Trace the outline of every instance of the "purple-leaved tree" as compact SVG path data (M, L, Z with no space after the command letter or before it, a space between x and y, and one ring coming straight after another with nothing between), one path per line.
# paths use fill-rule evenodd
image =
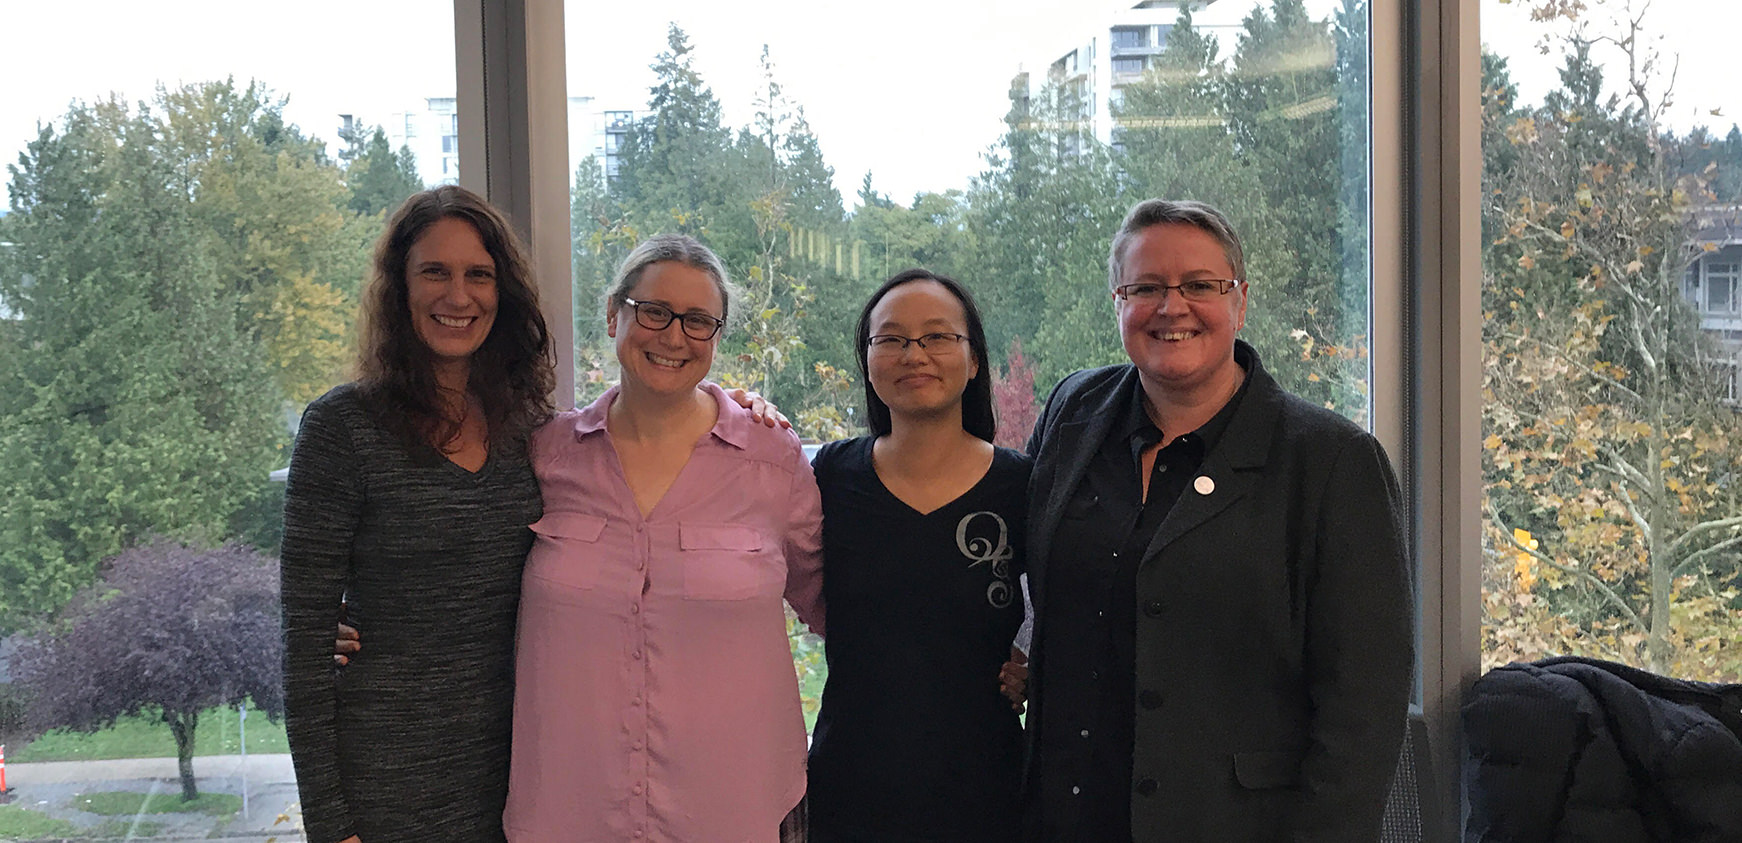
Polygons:
M997 445L1023 451L1039 414L1035 390L1035 376L1033 366L1023 353L1020 340L1012 338L1007 357L1007 372L1001 375L994 369L992 388L994 408L998 422Z
M234 706L249 698L275 721L283 711L278 565L276 561L245 545L231 543L208 551L163 539L121 552L106 562L103 580L77 595L43 632L20 646L16 675L29 697L28 719L33 728L96 731L125 715L159 712L175 737L184 800L198 796L191 762L199 713L219 705Z

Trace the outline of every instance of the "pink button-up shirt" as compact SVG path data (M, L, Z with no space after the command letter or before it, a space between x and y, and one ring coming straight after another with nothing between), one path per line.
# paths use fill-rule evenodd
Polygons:
M524 574L519 626L511 776L505 819L506 836L517 843L604 841L712 842L775 841L780 821L804 794L806 737L781 604L783 596L814 630L822 631L819 493L795 435L763 427L710 383L705 386L720 404L717 424L697 444L688 463L647 518L640 514L606 430L607 409L618 395L615 388L584 409L561 414L535 433L532 453L545 504Z

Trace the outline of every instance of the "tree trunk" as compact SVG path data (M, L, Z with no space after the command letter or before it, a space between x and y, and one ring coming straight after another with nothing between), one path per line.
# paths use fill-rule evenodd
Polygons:
M179 772L182 788L182 797L184 801L191 801L199 798L192 763L195 736L198 718L198 712L180 713L165 711L163 716L165 721L170 727L176 740Z

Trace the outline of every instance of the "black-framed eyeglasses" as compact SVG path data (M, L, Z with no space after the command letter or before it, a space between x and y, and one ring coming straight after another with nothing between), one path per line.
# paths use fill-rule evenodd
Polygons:
M950 332L931 332L918 337L910 337L886 334L869 336L867 343L868 350L873 353L894 354L905 350L910 344L914 344L934 355L952 354L960 352L969 337L961 334Z
M700 311L691 311L679 314L668 306L657 302L642 302L626 298L623 303L634 309L637 321L642 327L655 331L664 330L675 320L680 322L683 333L690 338L701 341L712 339L725 324L724 320Z
M1228 293L1241 283L1238 279L1202 279L1185 281L1175 285L1167 285L1156 282L1141 282L1120 286L1113 291L1115 296L1123 300L1145 303L1158 303L1164 299L1168 291L1177 291L1184 300L1197 302L1208 301Z

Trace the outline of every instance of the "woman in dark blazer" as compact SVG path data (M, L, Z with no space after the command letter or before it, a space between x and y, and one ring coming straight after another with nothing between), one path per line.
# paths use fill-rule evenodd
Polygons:
M1412 601L1397 482L1378 441L1356 424L1283 391L1236 333L1244 324L1247 291L1240 243L1221 213L1197 203L1150 200L1132 210L1114 241L1109 263L1114 307L1130 364L1074 373L1056 387L1033 432L1029 575L1036 620L1029 700L1028 828L1030 840L1376 841L1384 801L1401 742L1412 680Z

